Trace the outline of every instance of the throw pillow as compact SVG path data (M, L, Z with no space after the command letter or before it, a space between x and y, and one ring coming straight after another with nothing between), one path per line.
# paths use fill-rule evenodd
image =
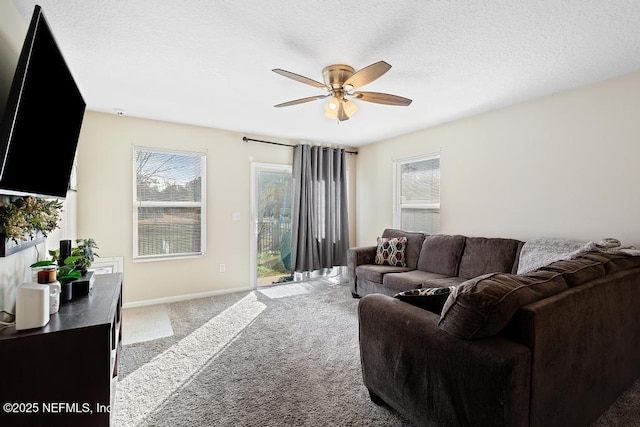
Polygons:
M520 307L561 292L568 287L561 273L539 270L522 275L516 275L504 273L491 273L471 279L455 287L454 291L450 294L443 308L439 322L439 328L452 335L464 339L483 338L495 335L505 328L513 316Z
M440 314L445 303L449 295L456 286L449 286L447 287L428 288L407 290L396 294L394 297L395 298L413 305L430 311L436 314Z
M389 238L377 237L377 250L375 259L375 263L379 265L388 265L402 267L406 267L405 256L405 250L407 241L407 237L399 237Z

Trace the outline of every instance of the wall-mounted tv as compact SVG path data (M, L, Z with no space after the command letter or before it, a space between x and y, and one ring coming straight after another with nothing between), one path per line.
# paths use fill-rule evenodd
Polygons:
M36 5L28 29L11 86L0 131L0 194L11 195L31 195L43 197L65 198L67 192L86 104L66 63L40 6Z

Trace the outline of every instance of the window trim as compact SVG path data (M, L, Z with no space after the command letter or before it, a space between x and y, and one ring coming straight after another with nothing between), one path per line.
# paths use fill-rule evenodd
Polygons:
M133 252L132 256L133 262L148 262L198 258L206 255L206 169L207 153L198 151L177 150L136 145L132 145L132 150L132 206L133 218L132 229L133 240L132 244L133 248ZM175 202L157 201L141 202L137 200L137 178L136 173L137 167L136 160L136 152L141 151L160 153L165 153L180 154L192 156L199 156L201 163L201 198L200 202ZM175 254L165 255L139 255L138 238L138 207L162 207L164 206L179 207L200 207L201 223L200 252L196 253Z
M395 228L401 229L401 212L402 208L437 209L441 213L441 205L440 200L438 204L429 203L409 203L401 204L400 199L401 193L401 185L400 174L402 165L439 158L441 164L441 152L436 153L433 153L405 158L397 159L393 161L393 224Z

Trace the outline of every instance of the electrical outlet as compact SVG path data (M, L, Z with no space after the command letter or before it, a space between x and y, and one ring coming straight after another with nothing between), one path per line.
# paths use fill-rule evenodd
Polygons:
M223 273L226 272L226 268L225 264L220 264L219 269L219 271Z

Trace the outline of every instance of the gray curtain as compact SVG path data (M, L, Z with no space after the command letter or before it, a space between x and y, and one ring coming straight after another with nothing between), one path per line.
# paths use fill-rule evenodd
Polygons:
M312 271L346 265L347 250L349 246L349 237L347 203L347 189L345 153L343 149L337 149L305 145L294 146L293 166L293 193L292 234L291 244L292 270L298 272Z

